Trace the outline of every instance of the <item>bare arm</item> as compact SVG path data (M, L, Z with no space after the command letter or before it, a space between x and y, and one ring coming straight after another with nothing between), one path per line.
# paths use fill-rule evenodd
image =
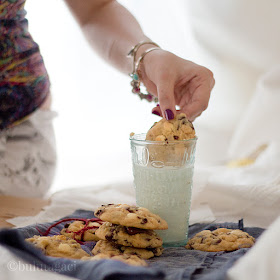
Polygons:
M140 41L149 40L144 34L139 24L130 12L117 2L113 0L65 0L73 14L76 18L92 47L108 62L121 71L127 74L132 71L132 59L127 57L129 50ZM139 49L139 54L146 48L151 47L146 45Z
M181 58L165 50L157 50L147 54L140 65L141 77L142 81L149 92L158 97L160 106L153 109L153 113L164 116L167 119L173 119L176 112L176 104L192 121L198 116L207 108L211 90L214 85L213 75L211 71L190 61ZM139 24L130 12L121 5L116 0L65 0L73 14L76 18L92 47L108 62L126 74L131 73L132 69L132 58L126 56L132 47L141 41L149 40L143 32ZM154 45L142 45L137 52L136 59L147 49Z

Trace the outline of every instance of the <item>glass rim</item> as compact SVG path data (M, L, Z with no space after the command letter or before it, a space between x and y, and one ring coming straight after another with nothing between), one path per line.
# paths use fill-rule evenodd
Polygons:
M129 139L131 142L135 142L151 144L158 144L158 145L162 144L166 145L167 143L164 141L157 141L141 139L135 139L134 136L143 136L147 134L145 133L140 133L136 134L135 132L135 134L129 137ZM168 141L168 144L174 144L185 143L190 142L197 141L198 137L196 135L194 138L181 140Z

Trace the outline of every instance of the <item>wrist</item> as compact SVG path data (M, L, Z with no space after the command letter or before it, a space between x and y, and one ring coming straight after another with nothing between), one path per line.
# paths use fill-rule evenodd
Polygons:
M153 44L146 44L141 46L140 46L135 55L135 61L137 62L143 54L144 53L148 50L152 48L155 48L156 47L160 49L160 47L156 46Z
M149 69L155 69L155 67L160 58L158 57L161 56L163 52L166 52L160 48L157 48L152 51L146 50L147 53L144 52L144 56L143 57L140 61L137 68L137 72L141 81L144 82L147 72L148 71L149 73Z
M147 54L156 50L161 50L159 46L155 43L151 41L142 41L133 47L128 54L128 56L132 56L133 58L132 71L130 75L132 79L131 83L132 87L132 92L140 97L140 100L145 99L150 102L153 101L157 102L157 98L154 97L151 93L147 92L147 94L142 93L140 87L142 78L139 69L140 64Z
M145 41L141 41L132 48L127 55L128 57L132 57L132 71L128 72L130 73L129 75L133 74L137 72L137 66L142 58L140 57L144 54L145 56L145 50L146 52L149 48L156 47L160 48L159 47L156 43L151 41L148 39Z

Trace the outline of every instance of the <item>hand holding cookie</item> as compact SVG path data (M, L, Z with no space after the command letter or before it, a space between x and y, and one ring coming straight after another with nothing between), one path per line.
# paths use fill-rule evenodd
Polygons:
M212 72L208 69L204 67L187 60L182 59L171 53L163 50L152 52L147 55L140 66L141 79L149 92L158 97L159 101L160 107L155 107L152 112L161 116L162 116L168 120L172 120L176 114L175 106L178 105L180 107L180 111L186 114L191 121L193 121L207 108L211 91L215 83Z

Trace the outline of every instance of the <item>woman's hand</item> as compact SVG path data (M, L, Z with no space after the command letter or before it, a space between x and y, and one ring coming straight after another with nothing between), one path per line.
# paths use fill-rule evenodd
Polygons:
M179 111L185 113L190 120L194 121L208 106L211 91L215 83L212 72L204 67L178 57L172 53L159 49L151 52L146 55L139 67L139 71L141 79L148 91L159 98L159 106L153 108L152 113L163 116L168 120L173 119L176 112L175 105L179 106Z

